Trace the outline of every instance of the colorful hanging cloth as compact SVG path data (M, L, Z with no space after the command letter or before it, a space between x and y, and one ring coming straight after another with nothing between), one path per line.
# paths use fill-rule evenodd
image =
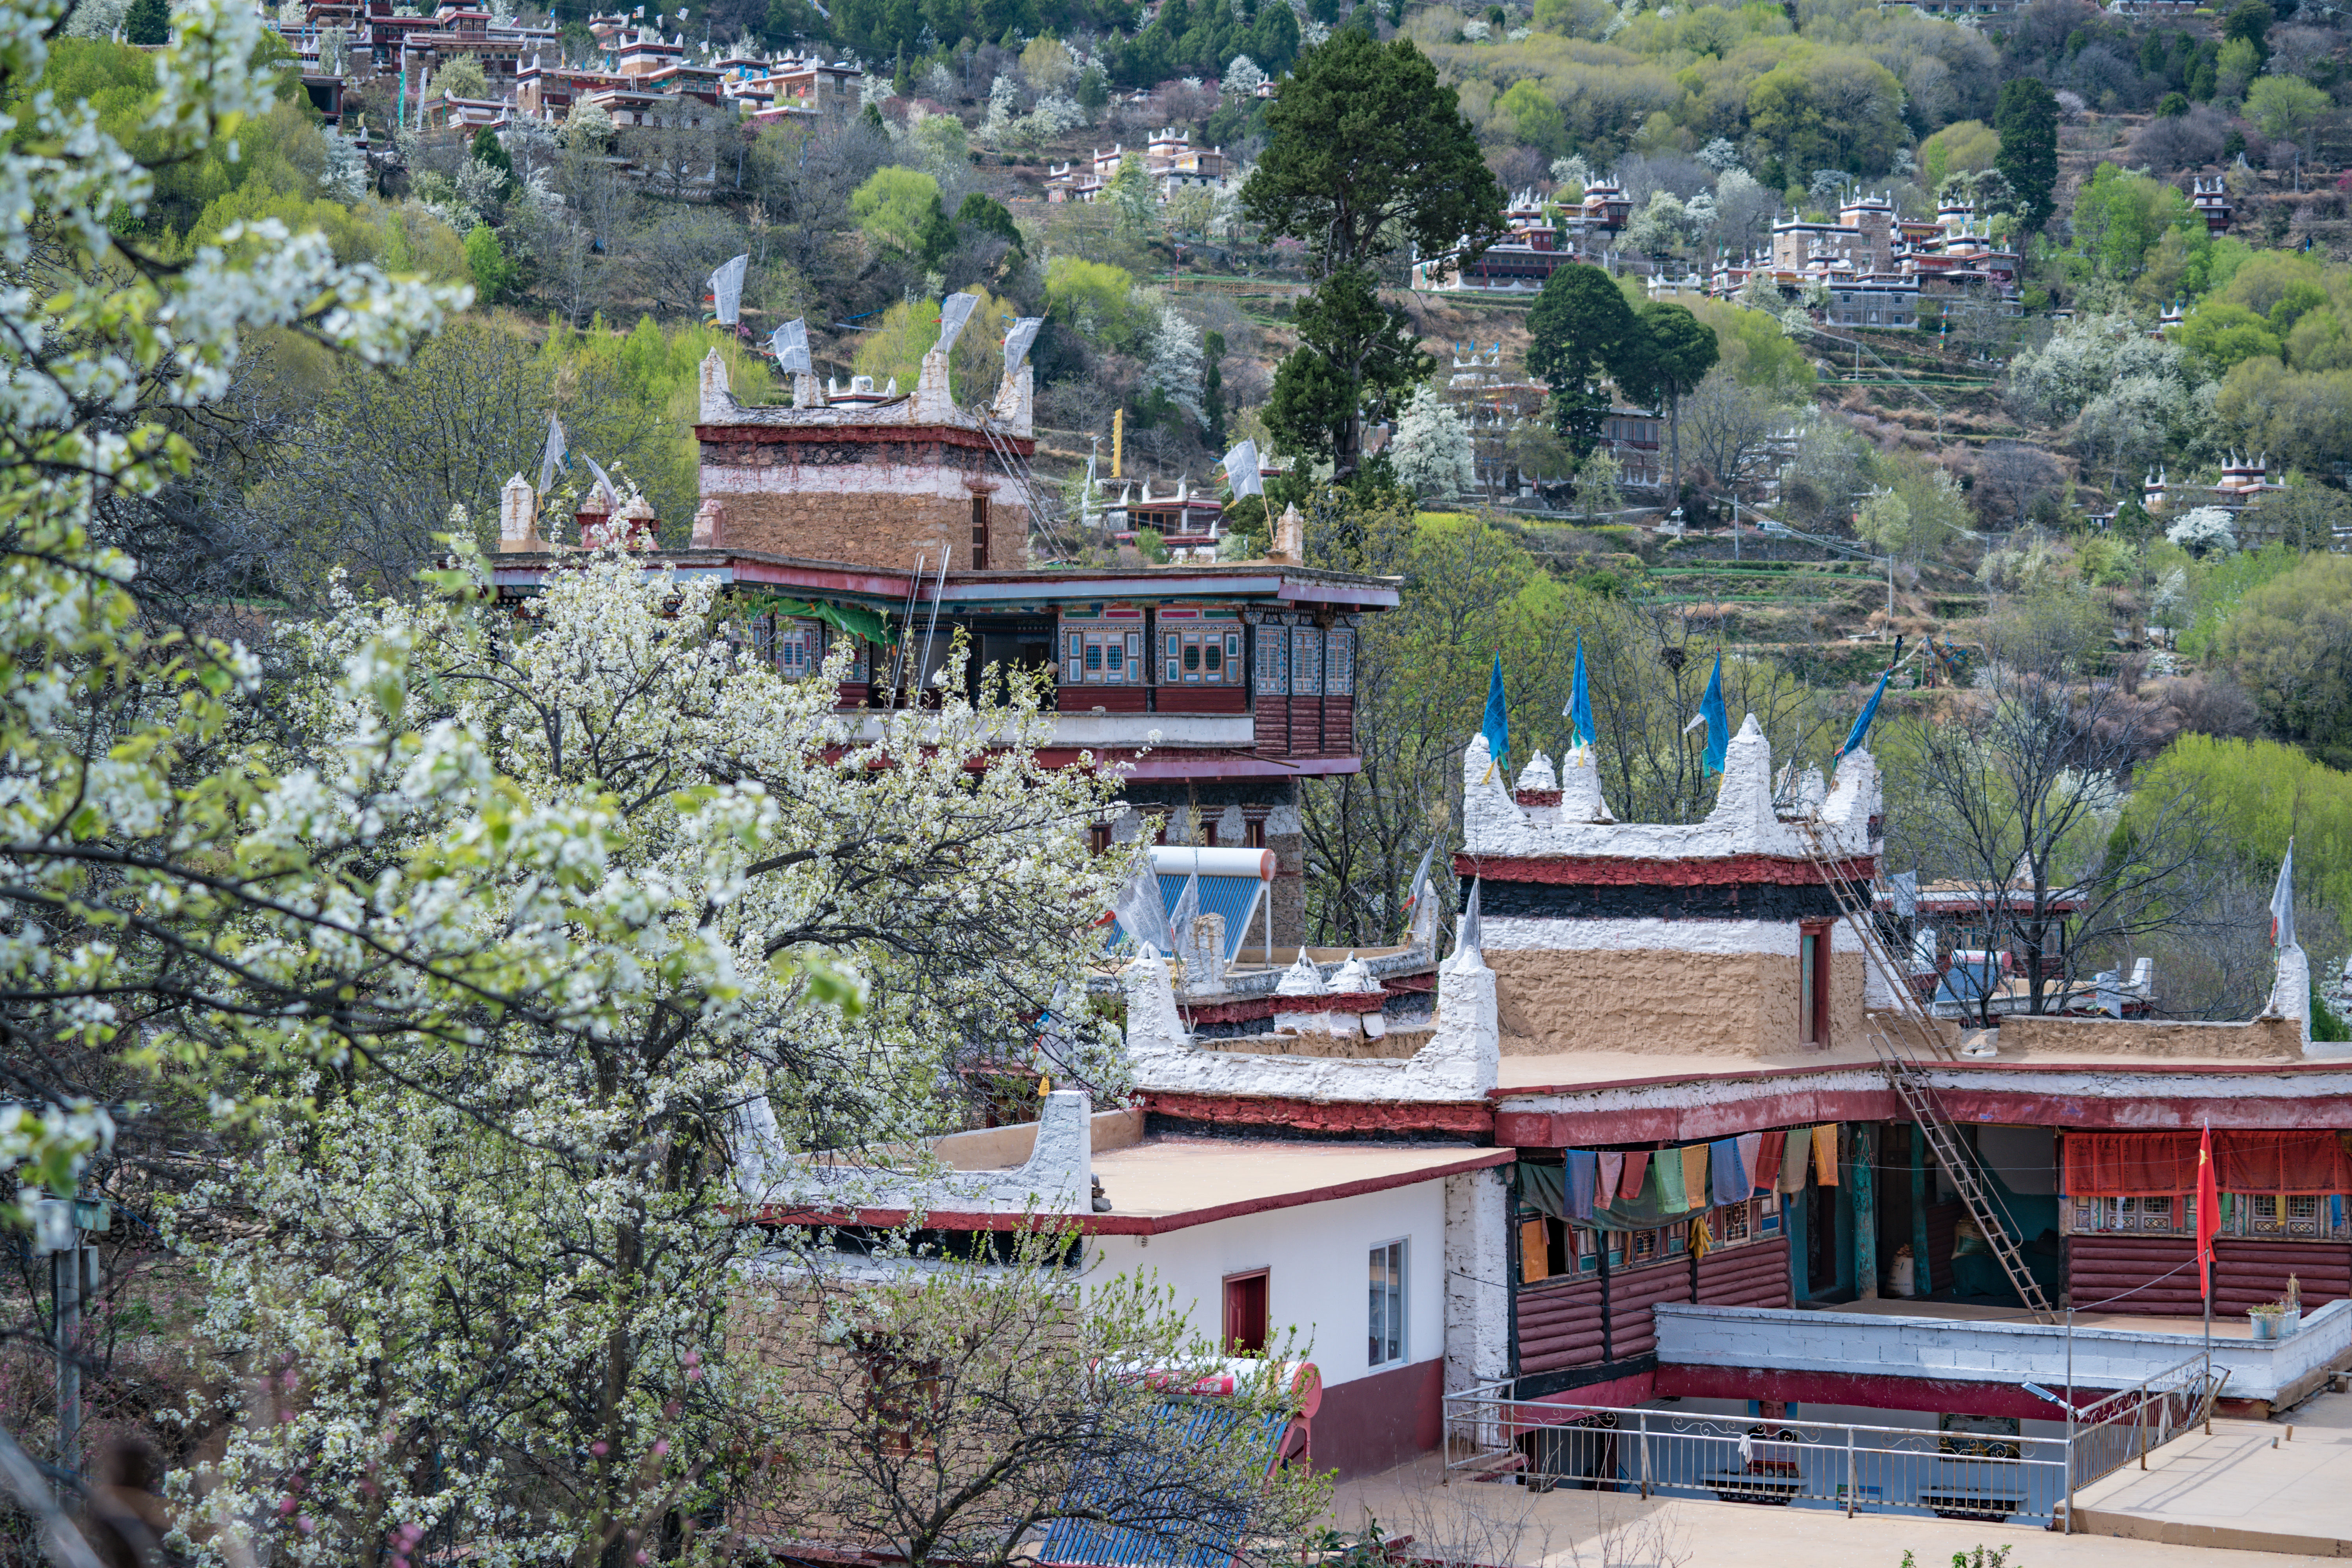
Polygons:
M1746 1169L1740 1159L1739 1141L1735 1137L1714 1142L1710 1146L1712 1177L1710 1197L1713 1205L1721 1205L1745 1201L1749 1192Z
M1625 1153L1620 1192L1621 1198L1627 1200L1636 1200L1641 1194L1651 1156L1648 1151L1634 1151Z

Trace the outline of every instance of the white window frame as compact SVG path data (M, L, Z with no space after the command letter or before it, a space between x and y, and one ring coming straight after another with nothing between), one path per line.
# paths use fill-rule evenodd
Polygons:
M1395 1321L1381 1344L1393 1343L1394 1354L1375 1354L1373 1308L1368 1293L1368 1368L1380 1369L1409 1364L1412 1358L1412 1315L1410 1311L1411 1249L1409 1237L1401 1237L1375 1244L1368 1251L1367 1286L1370 1287L1370 1265L1373 1256L1391 1255L1384 1260L1392 1266L1391 1295Z

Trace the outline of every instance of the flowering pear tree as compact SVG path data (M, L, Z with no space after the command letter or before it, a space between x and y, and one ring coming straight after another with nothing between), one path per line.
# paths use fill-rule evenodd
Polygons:
M689 1551L688 1521L718 1517L791 1436L755 1417L776 1395L761 1357L730 1341L761 1206L790 1203L788 1154L932 1131L962 1073L1010 1067L1119 1089L1111 1048L1057 1000L1082 991L1088 931L1125 865L1090 855L1083 828L1105 817L1114 777L1039 765L1042 683L1015 672L985 707L942 688L940 705L866 720L835 715L833 678L788 682L750 657L707 582L680 583L612 552L561 574L522 618L482 597L470 559L425 604L355 605L292 637L279 774L332 780L345 757L372 755L394 707L420 748L474 758L490 792L583 825L571 852L494 877L444 871L452 843L487 816L476 802L426 793L339 868L379 912L450 901L499 942L565 950L543 990L373 1042L364 1075L289 1065L230 1163L181 1206L178 1233L206 1271L223 1386L246 1411L218 1467L181 1479L192 1539L325 1563L455 1552L487 1563L618 1563Z
M91 542L96 510L115 499L148 495L188 466L193 448L173 426L226 394L253 330L282 328L376 362L396 362L467 295L335 260L325 237L269 222L234 226L185 257L169 257L131 237L154 191L154 171L233 142L241 121L268 109L275 78L253 65L261 34L254 8L226 0L191 0L177 10L173 39L151 57L155 76L135 150L100 130L97 109L37 86L72 9L64 0L5 0L0 8L0 1096L19 1103L0 1149L0 1218L20 1211L19 1186L63 1186L112 1130L93 1055L208 1053L212 1045L150 1029L161 1011L192 1008L261 1051L315 1051L340 1031L305 1005L306 982L287 983L311 931L342 918L272 831L290 799L265 774L243 770L192 784L190 770L219 760L258 668L239 650L162 629L138 614L136 563ZM230 908L257 911L280 945L264 956L204 932Z

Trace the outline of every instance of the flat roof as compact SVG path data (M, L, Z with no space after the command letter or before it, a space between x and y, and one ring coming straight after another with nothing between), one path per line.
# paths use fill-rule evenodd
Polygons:
M1063 1223L1096 1235L1156 1235L1232 1218L1412 1185L1516 1161L1516 1148L1421 1144L1318 1143L1280 1137L1237 1139L1180 1136L1155 1138L1094 1154L1090 1166L1111 1206L1108 1211L1074 1214L925 1210L922 1224L937 1229L1008 1230ZM807 1210L772 1216L793 1222L890 1226L909 1218L908 1210L867 1207L845 1215Z
M1291 1139L1159 1138L1096 1156L1092 1167L1113 1207L1108 1213L1093 1215L1088 1228L1099 1234L1148 1234L1419 1184L1514 1161L1516 1150L1459 1146L1299 1142Z
M916 601L976 607L995 602L1218 596L1222 595L1391 607L1398 604L1400 580L1267 562L1097 569L1041 568L998 572L949 572L943 588L935 589L936 577L925 573ZM915 578L911 570L720 547L645 552L646 565L674 567L682 576L717 575L723 581L792 582L815 590L876 598L894 605L903 604ZM574 549L500 552L489 557L493 582L500 587L535 586L548 572L583 554Z

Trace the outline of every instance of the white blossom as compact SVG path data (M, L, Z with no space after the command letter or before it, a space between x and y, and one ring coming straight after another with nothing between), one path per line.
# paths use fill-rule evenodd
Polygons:
M2216 506L2195 507L2167 529L2167 541L2197 556L2231 553L2237 548L2237 533L2234 517L2225 509Z
M1162 305L1151 341L1150 357L1146 378L1148 385L1197 422L1204 418L1201 392L1206 363L1201 331L1172 307Z
M1475 456L1468 426L1459 411L1444 401L1433 384L1423 384L1398 421L1391 460L1399 482L1420 498L1449 497L1473 489L1476 484Z

